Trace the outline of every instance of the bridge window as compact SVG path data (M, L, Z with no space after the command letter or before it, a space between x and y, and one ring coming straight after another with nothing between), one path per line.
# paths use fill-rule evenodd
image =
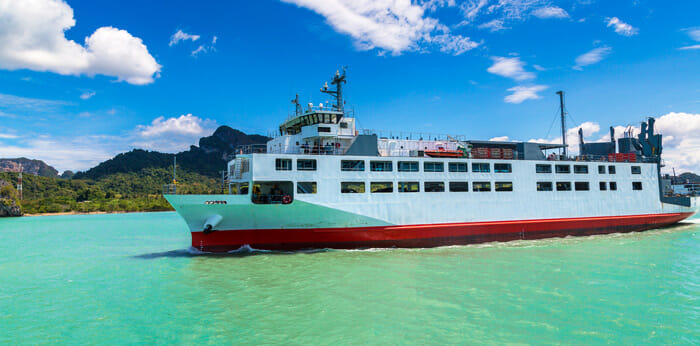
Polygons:
M588 166L586 165L574 165L574 173L577 174L588 174Z
M589 182L575 182L575 190L578 191L589 191L590 189Z
M608 167L608 173L611 174L616 174L616 170L615 166L611 165L609 166Z
M341 182L341 193L365 193L365 183L363 182Z
M499 173L512 173L512 164L496 163L494 165L494 172Z
M552 182L537 182L537 191L553 191L553 186Z
M449 185L449 191L452 192L468 192L468 182L450 182Z
M291 171L292 169L292 160L290 159L276 159L276 164L275 166L277 171Z
M424 191L427 192L444 192L445 190L444 182L425 182L424 185Z
M342 160L341 163L341 170L344 171L364 171L365 169L365 162L362 160Z
M513 191L513 183L511 182L495 182L495 191L500 192L504 192Z
M444 163L440 162L424 162L424 172L444 172Z
M488 163L473 163L472 166L472 172L476 172L477 173L479 172L486 173L490 172L490 164Z
M392 193L393 191L393 183L391 182L371 182L371 184L370 188L372 193Z
M398 182L398 191L401 192L419 192L419 183L417 182Z
M297 193L302 194L316 194L317 192L317 183L315 182L297 182Z
M544 164L537 164L536 167L536 173L552 173L552 165Z
M398 171L401 172L418 172L419 170L418 162L412 161L399 161L398 164Z
M631 166L631 173L634 174L641 174L641 167L639 166Z
M614 191L618 190L617 189L617 185L616 182L610 182L609 185L609 190Z
M298 159L297 162L297 170L300 171L316 171L317 169L317 161L314 159Z
M476 192L486 192L491 191L491 183L489 182L473 182L472 185L473 191Z
M468 164L466 163L454 162L450 162L448 166L449 172L468 172Z
M370 167L371 171L387 172L391 172L393 169L392 162L390 161L370 161Z
M571 173L571 169L570 165L556 165L556 173L560 173L565 174Z
M598 173L601 174L605 174L606 172L605 166L603 165L599 165L598 168Z
M556 186L557 191L571 191L571 183L569 182L558 182L557 181Z
M599 190L601 191L605 191L607 190L607 186L606 182L600 182L599 185Z
M633 191L634 190L642 190L642 182L632 182Z

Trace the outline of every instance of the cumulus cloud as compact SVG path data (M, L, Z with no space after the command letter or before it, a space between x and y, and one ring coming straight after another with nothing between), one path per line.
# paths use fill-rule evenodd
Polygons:
M592 50L579 56L575 60L576 64L573 69L581 70L585 66L591 65L599 62L604 59L608 55L609 55L612 50L612 48L606 46L604 47L599 47Z
M607 18L607 27L613 27L615 32L620 35L629 37L638 34L638 29L629 24L621 21L618 17Z
M73 9L62 0L0 0L0 68L10 70L25 69L54 72L64 75L83 75L93 76L98 74L115 77L120 81L125 81L132 84L140 85L152 83L162 68L150 54L140 38L135 37L126 31L111 27L99 27L91 36L87 37L83 46L65 37L65 32L74 26L76 22L73 16Z
M487 69L487 72L519 81L521 81L535 78L535 74L524 69L525 63L518 57L509 58L503 57L493 57L494 64Z
M190 114L177 117L166 118L162 116L155 119L148 125L139 125L136 129L133 144L141 148L169 152L173 152L185 150L191 145L197 142L199 138L210 134L215 129L215 122L211 120L206 120Z
M569 14L563 9L559 7L555 6L545 6L547 7L542 7L535 10L531 13L536 17L544 19L549 18L568 18Z
M173 46L177 44L182 41L188 40L192 41L196 41L201 37L198 35L190 34L186 33L181 30L178 30L177 32L172 35L169 44L169 46Z
M548 86L542 85L535 85L531 86L517 86L506 90L512 92L512 94L505 97L504 101L508 103L519 104L527 100L538 99L543 98L537 93L548 88Z
M477 47L480 43L472 42L470 38L452 34L446 26L441 24L436 19L425 16L425 8L434 8L450 2L430 2L426 7L406 1L382 0L282 0L282 1L312 10L325 18L328 24L338 32L349 35L354 39L356 47L361 50L379 49L397 55L407 51L419 51L431 46L437 46L441 51L456 55Z

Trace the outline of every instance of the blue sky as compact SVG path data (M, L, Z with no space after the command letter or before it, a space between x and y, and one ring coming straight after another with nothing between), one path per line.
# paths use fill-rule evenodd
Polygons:
M560 141L557 125L551 125L557 114L557 90L566 90L571 134L581 125L589 140L603 140L609 126L636 125L650 115L656 117L666 140L666 159L670 169L700 170L700 1L590 0L351 1L347 0L167 1L0 0L0 57L0 157L24 156L42 159L61 170L83 170L122 151L140 148L171 152L185 149L223 124L251 133L265 134L274 130L292 108L290 101L297 92L304 103L326 101L317 89L341 66L348 66L347 102L356 108L359 125L367 129L458 134L477 139L504 137L515 140Z

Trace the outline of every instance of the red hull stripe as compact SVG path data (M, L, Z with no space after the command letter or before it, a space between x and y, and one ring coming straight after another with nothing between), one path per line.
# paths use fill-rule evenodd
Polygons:
M425 247L493 241L504 241L516 239L532 239L572 235L581 235L639 231L670 225L693 215L693 213L671 213L639 215L580 218L458 223L339 228L283 229L257 229L218 231L205 235L201 232L192 232L192 246L199 249L216 252L233 250L247 244L254 248L263 249L341 248L382 247Z

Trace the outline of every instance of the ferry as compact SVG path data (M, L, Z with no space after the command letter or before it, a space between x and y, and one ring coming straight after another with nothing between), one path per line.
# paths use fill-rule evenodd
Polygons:
M294 112L280 125L277 133L266 145L243 147L228 164L225 185L229 193L216 195L184 195L169 187L164 196L186 223L191 231L192 247L205 252L227 252L246 247L271 250L435 247L487 242L642 231L675 224L698 212L698 197L665 195L660 184L662 135L655 133L653 117L643 123L638 137L627 133L616 141L611 127L611 142L585 143L581 134L578 155L568 155L565 137L562 144L472 140L459 137L440 137L424 134L383 134L357 129L353 110L345 106L342 93L347 80L344 68L333 76L330 89L327 82L320 91L333 96L333 103L300 105L298 97L293 100ZM560 91L562 127L565 131L563 93Z

